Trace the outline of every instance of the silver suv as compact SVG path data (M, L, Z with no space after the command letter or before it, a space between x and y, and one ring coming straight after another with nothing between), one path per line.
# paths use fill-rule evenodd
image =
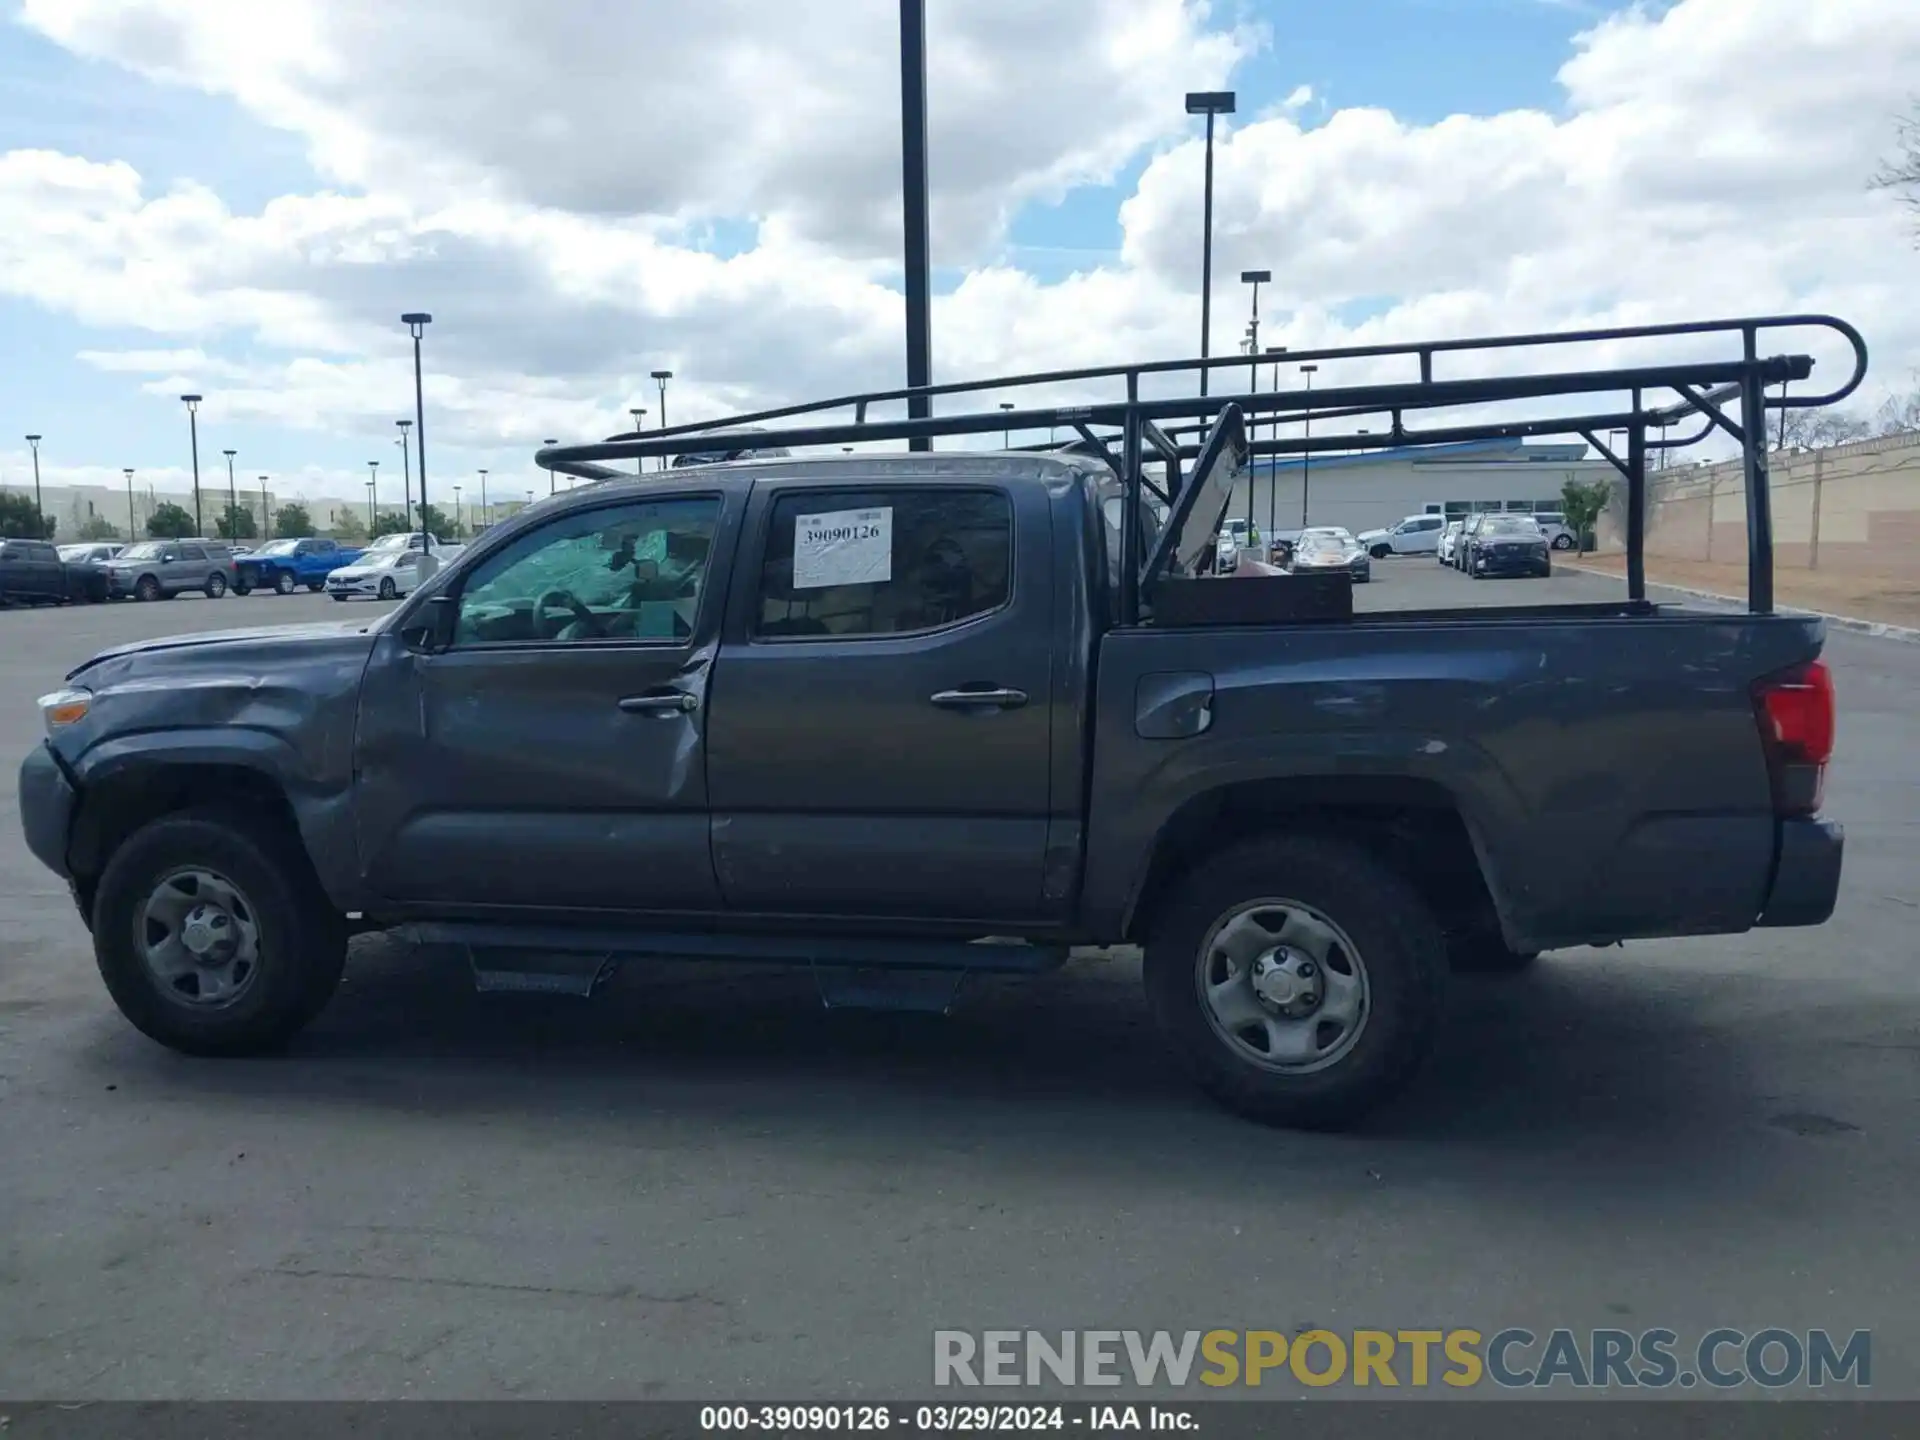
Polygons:
M149 600L173 597L186 591L198 591L215 600L225 595L233 583L236 566L228 543L198 539L140 541L122 550L109 564L109 591L112 596Z

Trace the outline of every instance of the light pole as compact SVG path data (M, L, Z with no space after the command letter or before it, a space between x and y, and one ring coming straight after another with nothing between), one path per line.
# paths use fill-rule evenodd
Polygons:
M421 342L425 326L431 323L432 315L422 312L411 312L401 317L402 323L409 327L414 343L414 362L416 385L416 436L421 479L419 497L422 530L426 530L427 504L427 470L425 456L423 391L421 361Z
M1308 525L1310 485L1311 453L1310 447L1303 449L1303 485L1301 523L1303 531ZM1300 368L1305 377L1309 403L1304 415L1304 439L1311 441L1311 420L1310 401L1314 374L1318 368L1317 364L1305 363Z
M674 376L671 370L662 369L651 372L651 378L657 382L659 395L659 404L660 428L664 430L668 426L667 397L667 382ZM664 471L667 467L667 457L663 454L660 458L659 468Z
M201 512L200 480L197 445L197 408L204 398L196 393L179 397L188 409L190 420L190 432L192 448L192 464L194 499L195 533L197 537L204 535Z
M1258 296L1260 284L1271 282L1272 276L1270 270L1243 270L1240 279L1252 287L1251 317L1248 330L1247 349L1250 373L1250 393L1258 393L1258 364L1260 353L1258 342L1259 326ZM1247 503L1247 522L1250 531L1256 528L1254 513L1254 491L1251 477L1254 471L1250 469ZM1250 436L1254 427L1249 426Z
M237 493L234 476L234 459L237 453L235 449L228 448L223 450L229 468L229 506L227 520L227 527L230 533L226 537L230 544L238 540L237 531Z
M132 544L137 538L137 524L135 514L134 481L135 469L127 466L123 471L126 480L129 515L128 542Z
M1277 486L1278 450L1270 458L1269 513L1268 542L1271 547L1273 533L1277 528ZM1268 347L1265 353L1273 362L1273 391L1277 395L1280 389L1281 358L1286 354L1287 346ZM1280 421L1277 410L1271 419L1270 437L1277 447Z
M927 126L926 0L900 0L900 35L904 289L907 386L911 389L931 385L931 280ZM908 397L908 418L921 419L931 416L930 396L914 393ZM931 440L923 436L909 440L911 451L931 450Z
M557 480L556 473L549 465L550 491L550 496L555 493ZM543 441L543 446L550 447L558 444L558 439L550 438Z
M271 540L271 519L270 502L267 486L269 477L263 474L258 477L260 483L262 508L261 513L261 530L263 540Z
M630 407L629 412L633 419L634 425L634 430L637 436L642 430L644 418L648 410L644 407ZM643 473L644 467L643 457L636 456L636 474Z
M1235 113L1235 93L1230 91L1189 92L1184 99L1188 114L1205 114L1206 120L1205 169L1203 221L1203 270L1201 308L1201 360L1206 360L1210 353L1210 306L1215 122L1218 115ZM1208 369L1203 365L1200 377L1200 391L1203 396L1208 393Z
M37 538L44 540L46 536L46 528L42 497L40 471L38 463L38 445L43 436L36 434L25 436L32 450L34 478L34 498L36 518Z
M1010 435L1010 429L1003 429L1003 449L1011 450ZM1003 412L1011 412L1016 406L1011 402L1000 402L999 407Z
M374 537L374 531L377 523L375 514L377 470L379 462L371 459L368 463L370 476L367 483L368 491L368 529L369 541Z
M483 527L490 523L490 516L486 489L489 470L481 467L478 471L481 498L480 503L480 523Z
M412 527L412 496L410 474L411 470L410 459L408 452L408 433L414 423L404 418L395 422L401 432L398 443L403 455L403 517L407 522L410 531ZM424 516L421 526L424 530Z
M461 528L461 499L462 487L456 484L452 487L455 499L455 509L454 524L455 538L457 541Z

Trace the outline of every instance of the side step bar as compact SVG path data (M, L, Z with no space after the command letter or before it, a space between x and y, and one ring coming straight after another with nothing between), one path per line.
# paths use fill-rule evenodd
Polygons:
M721 934L543 926L528 927L477 922L417 922L396 928L394 935L413 944L456 947L466 952L480 991L588 996L626 959L643 958L786 963L808 966L828 1008L878 1008L944 1012L950 1008L966 973L1039 974L1060 967L1068 957L1067 947L992 938L970 941L874 936Z

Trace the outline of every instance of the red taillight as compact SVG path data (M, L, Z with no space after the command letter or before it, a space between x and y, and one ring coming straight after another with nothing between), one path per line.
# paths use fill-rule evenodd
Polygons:
M1823 661L1815 660L1761 679L1754 685L1754 702L1774 779L1776 807L1784 813L1812 813L1820 807L1825 771L1835 745L1836 707L1831 672Z

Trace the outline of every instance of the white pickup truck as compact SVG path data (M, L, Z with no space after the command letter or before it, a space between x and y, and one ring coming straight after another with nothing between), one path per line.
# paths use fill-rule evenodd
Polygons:
M1436 514L1421 514L1407 517L1391 528L1365 531L1355 538L1373 559L1384 559L1393 555L1431 554L1435 552L1445 521L1443 516Z

